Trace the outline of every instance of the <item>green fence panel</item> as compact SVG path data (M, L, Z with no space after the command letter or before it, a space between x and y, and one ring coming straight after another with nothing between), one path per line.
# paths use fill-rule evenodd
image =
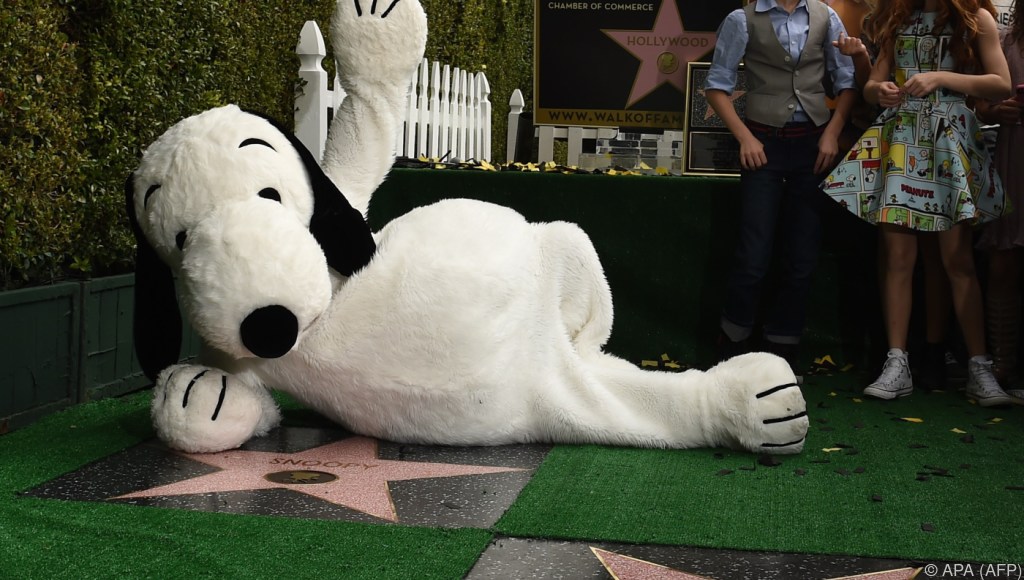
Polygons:
M81 324L78 314L81 297L80 285L76 283L64 283L52 286L0 293L0 432L22 426L43 415L78 402L77 388L80 360L79 352Z

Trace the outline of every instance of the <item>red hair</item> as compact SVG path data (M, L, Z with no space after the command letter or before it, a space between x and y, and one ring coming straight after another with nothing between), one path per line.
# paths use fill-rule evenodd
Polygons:
M939 0L934 34L939 34L948 23L952 28L950 48L957 71L972 71L976 66L974 44L979 31L977 13L979 9L985 9L995 16L996 12L991 0ZM876 45L885 50L891 51L900 32L906 27L913 11L922 7L923 2L919 0L879 0L871 15L871 32Z

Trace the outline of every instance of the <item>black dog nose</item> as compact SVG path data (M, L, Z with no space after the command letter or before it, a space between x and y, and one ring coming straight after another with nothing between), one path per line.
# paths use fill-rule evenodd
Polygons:
M243 344L254 354L262 358L277 358L287 353L295 344L298 334L298 322L296 317L285 307L278 305L272 305L257 309L248 315L241 324L240 329Z

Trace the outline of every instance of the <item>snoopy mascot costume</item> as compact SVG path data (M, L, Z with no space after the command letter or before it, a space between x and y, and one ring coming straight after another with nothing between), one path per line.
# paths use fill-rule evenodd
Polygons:
M144 372L154 380L152 415L158 436L172 448L190 452L213 452L234 448L273 429L282 418L270 391L278 389L355 433L405 443L473 446L539 442L674 448L725 447L780 454L801 452L808 427L805 401L785 360L762 352L735 357L707 371L667 372L644 370L601 350L612 333L612 296L593 244L582 230L569 222L529 223L512 209L479 201L452 199L415 209L372 234L364 218L371 196L394 162L394 141L412 75L425 50L427 19L417 0L393 0L389 3L339 0L331 24L332 46L346 97L333 118L322 166L293 136L269 119L230 106L211 109L176 123L148 148L126 185L127 210L137 241L135 348ZM179 306L204 344L200 364L177 364L183 331Z

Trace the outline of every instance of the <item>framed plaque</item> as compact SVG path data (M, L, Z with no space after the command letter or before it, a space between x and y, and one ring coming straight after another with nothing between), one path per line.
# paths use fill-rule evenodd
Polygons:
M738 176L740 171L739 156L739 145L722 120L710 106L705 97L704 86L711 65L707 62L689 62L687 69L687 86L685 106L683 157L683 175L694 175ZM737 76L736 86L730 98L741 119L745 116L746 79L744 69L741 63Z

